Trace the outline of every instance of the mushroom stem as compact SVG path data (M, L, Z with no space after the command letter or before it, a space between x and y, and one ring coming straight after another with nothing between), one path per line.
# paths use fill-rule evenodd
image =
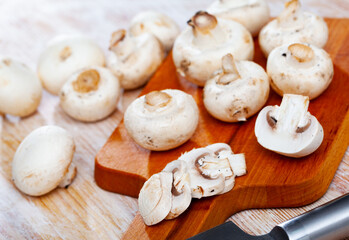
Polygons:
M292 58L300 63L308 62L314 59L314 51L309 46L302 44L297 43L290 45L288 48L288 50L291 54Z
M71 184L75 177L77 173L77 169L74 163L71 163L64 177L58 186L62 188L66 188Z
M172 97L168 94L164 92L160 91L153 91L145 95L145 105L146 107L155 108L161 108L167 106L169 102L170 102Z
M223 73L219 78L217 83L220 84L225 85L230 83L231 82L241 78L241 77L237 68L235 62L233 55L229 53L229 54L226 55L222 57L222 67Z
M112 36L110 42L109 50L113 51L117 56L119 56L122 61L126 60L134 51L136 49L136 45L134 41L126 34L126 30L122 29L119 30L114 32L113 31Z
M295 26L294 22L296 21L300 23L303 22L298 18L301 18L302 14L300 14L301 12L300 4L298 0L292 0L286 3L285 4L285 8L282 12L277 18L278 23L281 24L282 27L293 27Z
M81 93L87 93L92 91L96 91L98 88L98 87L100 80L100 75L97 70L92 69L88 69L90 70L83 71L72 84L75 91Z

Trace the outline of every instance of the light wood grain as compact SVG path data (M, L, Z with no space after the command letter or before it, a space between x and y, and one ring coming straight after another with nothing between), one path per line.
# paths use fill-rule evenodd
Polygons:
M107 119L93 124L86 124L75 121L66 116L59 107L57 98L45 92L37 113L27 118L21 119L6 116L3 121L2 139L2 150L0 162L0 239L120 239L130 224L138 209L136 199L102 190L95 184L93 176L94 166L94 157L122 118L126 106L139 94L140 90L124 93L117 111ZM0 54L10 56L24 62L34 70L38 57L49 39L61 33L81 32L88 35L97 41L107 53L110 32L122 27L127 27L130 19L140 10L153 9L167 13L183 27L187 19L195 12L206 7L212 0L181 0L163 1L159 0L147 1L136 0L128 1L80 1L14 0L0 2ZM19 144L28 133L36 128L46 124L56 124L69 130L74 136L77 145L77 149L74 159L78 167L77 180L67 189L58 189L47 195L39 198L28 197L17 191L11 180L11 162L15 151ZM304 211L349 191L349 158L348 153L344 158L330 187L328 192L321 200L306 208L271 210L256 210L235 214L232 219L250 233L258 234L267 232L271 227ZM348 17L349 7L346 0L338 1L313 0L304 2L303 6L330 17ZM272 13L278 12L282 6L282 1L271 0Z

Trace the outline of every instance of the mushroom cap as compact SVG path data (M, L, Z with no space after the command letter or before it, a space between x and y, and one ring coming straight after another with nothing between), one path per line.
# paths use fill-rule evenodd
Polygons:
M14 183L21 192L33 196L39 196L47 193L56 188L64 179L72 161L75 148L73 137L65 130L57 126L43 126L31 132L21 143L17 149L12 162L12 176Z
M40 102L42 94L42 87L40 82L35 73L25 65L19 62L9 58L0 57L0 112L13 115L22 117L27 116L35 112Z
M269 78L268 76L262 67L255 63L250 61L235 61L235 65L239 76L235 79L229 79L229 73L224 73L223 70L206 82L204 89L203 102L208 112L214 117L222 121L229 122L245 121L248 118L260 110L267 101L269 94ZM224 81L228 79L228 82Z
M297 44L286 44L276 48L269 55L267 63L267 72L271 79L271 85L275 92L277 92L281 97L284 94L296 94L308 96L311 100L317 97L324 91L325 91L331 82L334 74L333 65L332 61L328 53L324 50L313 45L296 43Z
M196 21L198 25L203 22L202 18L205 18L209 25L213 25L215 26L208 30L205 29L203 33L199 33L198 27L194 27L190 26L184 29L175 41L173 49L173 60L179 74L188 80L202 87L208 79L212 78L215 72L220 69L222 57L228 53L231 53L236 59L243 60L252 60L254 48L252 36L244 26L237 22L220 18L215 18L214 16L204 12L198 12L193 18L192 22Z
M67 114L73 118L78 120L88 122L101 120L111 114L116 108L120 93L120 87L119 80L114 76L110 70L102 67L95 66L80 70L69 77L67 81L63 86L60 93L60 105Z
M112 71L115 76L117 76L120 81L121 87L127 90L140 87L146 83L162 62L164 57L164 50L160 42L153 34L145 33L138 36L131 36L127 34L125 30L120 30L113 33L110 49L111 49L110 55L108 59L108 66Z
M134 36L138 36L145 33L151 33L155 35L159 40L164 47L165 51L167 52L171 49L176 38L180 32L179 27L176 22L166 15L162 13L154 11L145 11L136 15L131 21L129 29L130 33Z
M273 20L263 27L259 35L259 44L266 58L272 50L277 47L282 45L300 42L309 43L321 48L326 44L328 37L328 27L323 18L309 12L304 12L300 10L300 6L298 0L293 0L286 4L286 8L279 17Z
M105 57L103 51L93 40L81 35L68 35L66 36L59 36L50 41L47 47L40 56L38 63L37 69L39 77L45 89L54 95L58 95L62 86L73 73L83 68L93 66L105 66Z
M207 9L208 12L218 17L230 20L233 20L240 23L247 28L253 36L257 36L262 27L269 21L270 17L270 13L268 3L264 0L250 0L246 1L236 0L215 0Z
M128 133L136 143L145 148L151 150L160 151L172 149L186 142L194 133L198 123L199 114L197 105L192 96L182 91L173 89L167 89L159 92L155 91L147 94L136 99L130 104L125 113L124 118L124 123Z

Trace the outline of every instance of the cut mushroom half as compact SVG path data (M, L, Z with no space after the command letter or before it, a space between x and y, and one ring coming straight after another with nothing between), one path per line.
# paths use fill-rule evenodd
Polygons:
M121 29L113 33L111 38L109 50L110 50L110 56L108 60L108 66L120 81L122 88L126 89L126 90L138 88L145 84L160 65L164 58L164 50L158 39L152 33L145 33L138 36L132 36L127 34L126 30Z
M309 97L305 96L289 94L284 94L282 101L280 106L266 106L258 115L255 126L255 134L259 143L265 148L286 156L298 158L311 154L321 145L324 135L322 126L317 119L308 112Z
M228 53L231 53L237 60L251 60L253 57L253 53L254 47L252 37L246 28L237 22L224 19L218 18L206 12L200 11L193 16L188 22L189 27L186 28L177 38L174 44L173 51L173 58L177 71L181 76L194 83L200 86L204 86L205 82L209 79L213 77L214 73L221 67L221 58Z
M270 82L273 89L281 96L284 94L295 94L309 96L309 100L316 98L326 90L332 80L334 72L332 60L326 51L313 45L302 43L296 43L292 44L288 44L275 48L269 55L267 63L267 72L271 79Z

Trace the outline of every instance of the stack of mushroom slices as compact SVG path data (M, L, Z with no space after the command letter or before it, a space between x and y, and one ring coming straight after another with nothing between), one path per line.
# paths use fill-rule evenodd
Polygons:
M189 206L192 198L198 198L211 196L225 193L229 191L233 188L235 181L235 176L241 176L246 174L246 166L244 154L234 154L229 145L222 143L216 143L203 148L194 149L181 155L177 160L171 162L159 173L155 174L148 179L143 186L140 192L138 201L140 213L146 225L153 225L158 223L165 219L172 219L178 216L186 210Z

